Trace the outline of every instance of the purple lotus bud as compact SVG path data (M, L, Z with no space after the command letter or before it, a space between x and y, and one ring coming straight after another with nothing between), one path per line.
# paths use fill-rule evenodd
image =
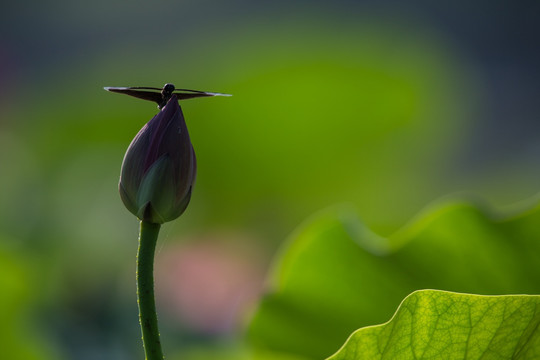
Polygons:
M192 188L196 177L196 159L182 112L177 97L173 95L164 108L147 123L139 132L133 140L128 148L123 161L120 178L119 189L122 200L128 210L142 220L159 224L174 220L184 212L190 200Z

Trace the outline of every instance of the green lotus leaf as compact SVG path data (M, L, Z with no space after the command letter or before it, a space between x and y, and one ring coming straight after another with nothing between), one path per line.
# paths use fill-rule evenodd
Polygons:
M355 331L344 345L330 360L435 359L540 359L540 296L518 295L496 296L486 296L463 294L432 290L421 290L411 294L403 301L392 320L382 325L366 327Z
M529 206L511 214L502 214L480 205L461 201L445 201L430 207L408 225L394 234L384 237L374 233L360 222L356 214L348 208L331 209L310 219L293 234L275 263L267 291L251 321L248 333L250 342L257 353L292 354L311 360L324 359L334 354L354 331L364 327L383 323L389 319L406 296L419 289L439 289L448 291L486 295L517 294L540 294L540 206Z

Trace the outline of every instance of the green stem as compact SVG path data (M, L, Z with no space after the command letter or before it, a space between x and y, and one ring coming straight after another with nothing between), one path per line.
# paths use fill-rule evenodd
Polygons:
M154 293L153 264L156 244L160 228L160 224L151 223L141 220L140 227L139 246L137 258L137 291L139 311L139 317L146 360L163 360L163 356L159 334L157 316L155 304Z

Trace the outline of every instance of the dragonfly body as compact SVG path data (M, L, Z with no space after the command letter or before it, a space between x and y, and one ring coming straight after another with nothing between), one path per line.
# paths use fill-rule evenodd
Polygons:
M112 92L121 93L142 99L152 101L158 104L159 109L162 109L167 103L173 94L175 94L179 100L189 99L199 97L224 96L232 96L228 94L216 93L202 91L183 89L176 89L174 84L166 83L163 88L147 87L105 87L104 89Z

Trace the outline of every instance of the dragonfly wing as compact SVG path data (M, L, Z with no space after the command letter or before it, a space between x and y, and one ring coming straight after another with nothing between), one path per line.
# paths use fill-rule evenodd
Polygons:
M159 105L162 101L162 97L161 93L157 93L152 91L148 91L136 90L132 88L111 87L107 87L106 90L113 92L124 94L138 98L155 102Z
M195 98L200 97L204 97L213 96L213 95L202 93L191 93L175 92L179 100L183 100Z
M182 89L178 89L173 93L176 94L180 101L181 100L194 98L201 97L224 96L232 96L228 94L214 93L201 91Z

